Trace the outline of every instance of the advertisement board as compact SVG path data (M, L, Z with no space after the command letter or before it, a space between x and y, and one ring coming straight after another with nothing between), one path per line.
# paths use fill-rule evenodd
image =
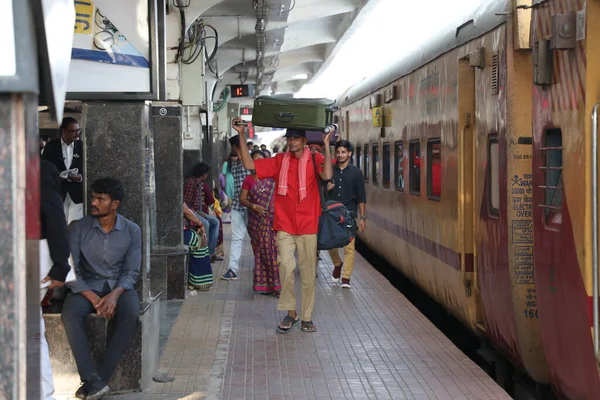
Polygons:
M152 100L157 99L159 76L158 55L159 51L157 7L158 2L164 6L164 1L152 0L76 0L75 5L76 18L74 29L71 69L68 88L68 98L74 100L97 99L137 99Z

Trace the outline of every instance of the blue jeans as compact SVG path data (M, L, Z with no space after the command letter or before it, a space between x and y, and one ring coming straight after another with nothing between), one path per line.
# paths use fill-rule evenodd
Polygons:
M205 214L195 213L203 224L208 237L209 252L211 256L216 254L216 249L218 240L219 230L219 220L214 216L209 215Z

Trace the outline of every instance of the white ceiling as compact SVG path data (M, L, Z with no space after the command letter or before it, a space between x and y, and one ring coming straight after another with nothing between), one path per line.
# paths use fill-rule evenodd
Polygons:
M216 100L227 85L244 83L256 84L256 94L289 94L297 92L305 83L311 80L334 53L337 44L351 26L356 17L369 0L191 0L189 6L186 10L186 25L190 26L196 18L200 18L217 29L219 37L219 49L215 59L220 80L207 69L209 77L209 88L216 86L214 94ZM257 40L257 23L266 13L265 39Z

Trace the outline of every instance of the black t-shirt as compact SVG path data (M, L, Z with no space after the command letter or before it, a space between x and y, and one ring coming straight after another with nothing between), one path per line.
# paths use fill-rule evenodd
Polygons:
M333 166L333 177L332 181L335 185L333 189L328 192L328 198L342 203L355 215L357 215L358 207L358 203L366 203L366 195L364 179L361 170L354 166L349 164L346 168L342 170L336 165Z

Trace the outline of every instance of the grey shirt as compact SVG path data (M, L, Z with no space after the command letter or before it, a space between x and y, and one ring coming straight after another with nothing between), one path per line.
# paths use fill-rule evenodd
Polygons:
M88 290L101 291L107 282L112 291L116 286L126 290L131 289L139 276L141 260L141 231L138 225L130 221L121 215L117 215L117 219L114 227L109 233L105 233L96 218L92 216L86 216L72 225L70 229L70 244L75 272L77 280L68 284L74 294Z

